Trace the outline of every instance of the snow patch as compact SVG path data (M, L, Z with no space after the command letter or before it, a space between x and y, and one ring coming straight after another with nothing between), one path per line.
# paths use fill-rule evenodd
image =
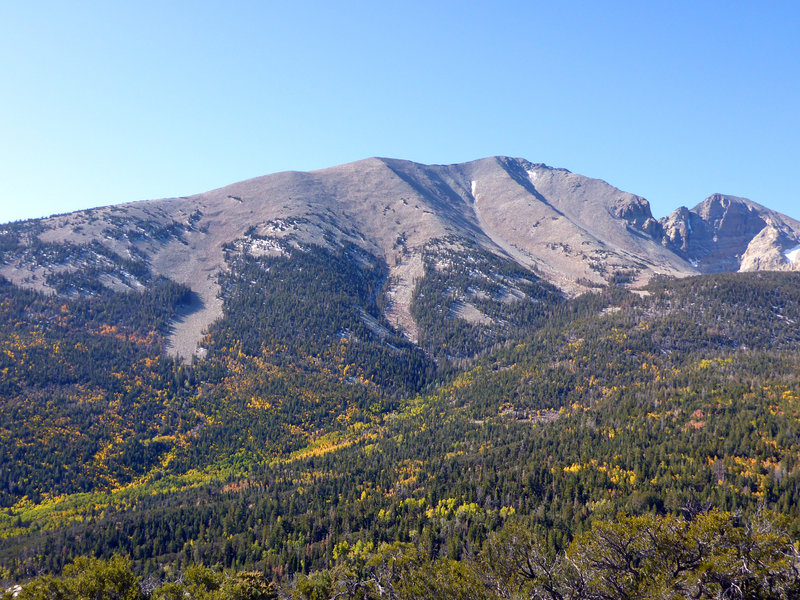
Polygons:
M788 261L792 263L798 262L800 259L800 245L799 245L791 249L786 252L785 255Z
M473 180L471 180L471 194L473 198L477 199L477 181Z

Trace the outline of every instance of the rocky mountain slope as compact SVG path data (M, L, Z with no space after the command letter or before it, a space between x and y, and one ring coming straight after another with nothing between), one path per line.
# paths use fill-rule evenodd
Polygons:
M490 253L556 285L568 295L612 284L640 287L656 273L679 277L706 272L796 269L793 251L800 243L800 223L742 198L714 195L693 209L682 208L656 222L645 199L619 190L602 181L517 158L495 157L457 165L423 165L401 160L374 158L313 172L284 172L253 179L194 196L117 205L0 227L0 274L19 285L66 294L85 294L102 287L120 290L141 288L153 277L163 276L191 288L195 296L180 308L167 349L185 358L204 351L198 344L208 326L223 314L219 278L233 255L276 256L286 252L285 242L299 248L315 246L332 249L352 244L386 265L384 313L390 324L416 342L420 334L411 310L414 287L426 275L426 260L447 248L468 262L476 251ZM461 296L452 311L455 317L485 323L488 318ZM503 289L509 302L525 294L507 281Z
M714 194L691 210L682 207L660 221L663 232L665 245L687 259L703 273L768 270L796 270L800 264L797 260L798 234L800 230L800 222L743 198Z

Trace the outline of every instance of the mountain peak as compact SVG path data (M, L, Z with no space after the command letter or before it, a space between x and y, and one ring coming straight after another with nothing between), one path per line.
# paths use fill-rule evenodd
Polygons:
M714 193L693 208L692 211L700 215L705 219L710 218L714 218L714 215L720 215L732 211L737 214L744 214L748 212L757 214L770 211L761 205L745 198L719 193Z
M704 272L717 272L747 270L784 270L796 267L785 255L786 251L797 244L800 239L800 223L748 199L716 192L690 210L682 207L660 221L664 231L664 244L685 256L695 266Z

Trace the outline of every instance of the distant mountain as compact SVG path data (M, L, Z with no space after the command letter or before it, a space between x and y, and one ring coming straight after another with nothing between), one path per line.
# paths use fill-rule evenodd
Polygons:
M418 325L410 310L415 285L425 274L426 257L436 253L442 239L462 249L470 245L508 261L557 286L568 295L612 284L641 288L655 273L679 277L710 272L795 269L800 263L789 258L800 243L800 223L749 201L715 194L691 210L681 208L659 222L653 218L647 201L601 181L521 159L494 157L456 165L423 165L395 159L374 158L318 171L275 173L190 197L139 202L90 210L4 226L1 231L0 274L18 285L68 294L87 293L98 285L120 290L141 288L145 272L163 276L193 289L195 299L183 307L168 342L169 352L187 357L195 354L205 329L222 315L223 300L217 275L227 269L226 253L232 250L257 256L281 254L280 241L331 248L353 243L387 267L384 312L390 324L415 342L419 337ZM486 319L462 297L453 314ZM509 287L510 298L519 291Z
M800 222L743 198L714 194L691 210L682 207L660 221L664 234L664 244L687 259L703 273L769 270L796 270L800 265L794 253L800 243Z

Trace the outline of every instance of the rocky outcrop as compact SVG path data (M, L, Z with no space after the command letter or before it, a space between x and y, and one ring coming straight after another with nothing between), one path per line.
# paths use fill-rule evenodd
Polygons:
M798 245L796 240L791 237L785 230L781 230L772 225L767 225L751 240L741 257L739 271L750 271L769 270L773 271L786 270L797 270L800 266L800 262L792 262L786 253Z
M706 223L697 215L685 207L681 207L670 215L658 221L662 228L663 240L664 245L691 260L697 253L695 246L698 241L706 240L710 237L707 232Z
M640 230L645 233L650 237L657 238L664 234L661 225L657 220L653 218L648 201L642 197L629 195L622 195L616 199L613 208L612 213L615 217L626 221L633 230Z

